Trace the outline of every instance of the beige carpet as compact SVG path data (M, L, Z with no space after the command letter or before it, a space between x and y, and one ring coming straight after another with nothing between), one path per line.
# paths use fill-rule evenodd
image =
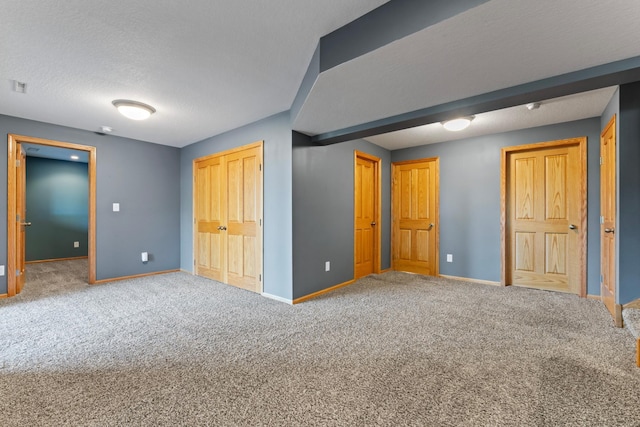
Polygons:
M503 288L397 273L367 277L348 287L294 307L181 272L96 286L83 285L81 278L58 281L34 273L25 290L16 298L0 301L0 426L108 426L137 425L286 426L402 425L431 426L640 426L640 371L634 364L635 343L628 330L615 328L601 303L561 294L517 288Z

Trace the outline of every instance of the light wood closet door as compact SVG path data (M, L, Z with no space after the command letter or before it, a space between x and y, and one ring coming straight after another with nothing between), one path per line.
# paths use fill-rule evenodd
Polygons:
M196 251L196 274L226 283L226 273L225 269L226 261L225 240L221 228L226 222L226 191L222 191L226 188L226 176L224 168L224 158L220 156L196 163L195 172Z
M519 285L564 292L581 294L581 236L584 232L581 208L583 204L581 190L582 186L580 173L581 159L580 148L576 145L546 148L513 153L509 155L508 195L509 247L509 284Z
M260 143L201 159L195 161L195 220L196 226L195 253L196 274L255 292L262 292L262 144Z
M354 251L354 259L355 273L354 278L359 278L377 272L376 263L377 244L376 231L378 226L377 213L377 167L378 161L356 152L354 184L354 212L355 216Z
M393 163L393 249L393 269L427 275L438 275L438 159L428 159L424 160L398 163Z

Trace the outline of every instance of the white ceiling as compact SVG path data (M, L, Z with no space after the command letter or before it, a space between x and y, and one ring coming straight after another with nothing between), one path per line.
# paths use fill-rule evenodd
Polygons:
M492 0L481 5L322 73L294 124L296 130L312 135L328 132L470 97L509 87L640 55L640 0Z
M385 0L271 0L265 3L252 0L192 0L187 3L168 0L124 0L6 1L0 2L0 113L93 131L103 126L112 126L116 135L179 147L227 131L290 108L320 37L381 5ZM640 0L493 0L320 74L292 128L311 134L323 133L621 59L640 56ZM137 123L120 116L110 102L121 97L152 104L158 111L149 120ZM12 79L28 83L26 95L12 92Z
M614 94L616 87L610 87L601 89L543 101L538 109L529 110L525 105L513 107L475 115L471 125L463 131L453 132L445 130L441 123L435 123L366 138L370 142L390 150L398 149L499 133L516 130L601 116L608 103Z
M115 135L180 147L289 109L320 38L386 2L386 0L232 0L191 0L187 2L168 0L66 0L62 1L40 0L0 1L0 114L20 117L94 131L103 126L111 126ZM118 98L132 99L151 104L158 112L145 122L131 121L119 115L110 102ZM12 92L12 80L27 82L27 94Z

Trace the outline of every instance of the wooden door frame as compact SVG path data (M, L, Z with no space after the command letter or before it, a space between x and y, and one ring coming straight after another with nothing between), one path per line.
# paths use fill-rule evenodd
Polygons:
M433 276L438 277L439 275L439 238L440 232L439 209L439 191L440 187L439 182L439 157L431 157L429 158L424 158L393 162L391 166L391 250L391 266L392 270L396 269L394 260L395 240L394 214L395 216L394 188L395 170L397 166L415 163L430 162L434 162L435 168L435 213L435 222L436 226L435 233L435 255Z
M6 271L7 281L7 296L16 296L16 279L15 272L17 264L16 254L17 236L15 224L11 219L16 218L17 212L16 199L17 195L16 168L16 161L15 150L17 144L26 143L56 147L88 152L89 157L88 162L89 203L88 210L88 251L89 271L88 284L96 284L96 147L21 135L8 134L8 143L7 184L7 267Z
M357 168L357 159L359 158L371 161L374 165L374 194L375 198L374 205L374 220L376 224L374 231L373 271L375 274L379 274L381 270L380 264L381 256L381 202L382 198L381 187L381 170L382 164L380 158L358 150L354 150L353 188L354 206L353 214L354 226L354 255L353 260L354 274L354 280L356 277L356 216L355 207L356 205L355 176Z
M507 199L508 158L510 154L523 151L551 148L559 148L567 146L578 146L580 154L580 202L579 211L581 216L579 226L583 233L579 233L579 248L578 261L580 264L579 275L580 291L579 296L585 298L587 295L586 272L587 262L587 214L587 137L577 137L568 139L505 147L501 149L500 202L501 262L501 285L506 287L507 265L506 261L507 251L507 217L506 213L508 200Z
M198 235L196 220L197 209L196 202L196 178L197 172L196 163L214 158L228 155L245 150L256 148L260 148L261 163L260 172L257 184L259 188L258 196L260 205L259 216L259 229L260 231L257 236L260 253L257 258L259 262L257 269L259 276L259 280L260 288L258 293L264 292L264 275L263 269L264 245L263 241L264 229L264 162L264 140L260 140L255 142L223 151L210 154L192 160L192 215L193 219L192 224L192 245L193 261L191 274L196 275L197 249L197 233Z

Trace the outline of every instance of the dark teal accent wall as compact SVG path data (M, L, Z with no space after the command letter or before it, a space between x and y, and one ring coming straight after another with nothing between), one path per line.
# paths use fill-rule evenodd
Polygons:
M379 157L382 164L381 191L382 195L381 206L381 269L390 268L391 226L390 186L391 182L390 164L391 153L387 150L362 139L328 146L319 146L312 144L310 138L297 132L293 132L293 265L294 299L352 280L354 276L354 149ZM325 261L330 261L331 267L330 272L325 271Z
M599 295L600 250L599 229L599 150L600 118L594 118L578 121L423 146L394 151L390 154L392 162L421 158L440 157L440 274L493 281L500 281L500 154L503 147L586 136L588 140L588 241L587 276L588 294ZM453 254L454 263L446 263L446 254Z
M26 157L26 205L27 211L26 220L33 224L26 228L26 261L33 261L88 256L88 165L83 163L32 157ZM79 242L79 247L74 249L74 242Z
M111 135L103 136L87 131L8 116L0 115L0 135L5 141L9 133L36 137L97 147L97 192L96 267L98 280L177 269L180 265L180 189L179 185L180 149ZM6 224L7 202L7 153L4 149L0 163L0 223ZM7 227L0 227L0 265L7 265ZM147 251L150 255L150 261L144 265L140 259L141 251ZM6 275L0 278L0 294L6 293ZM121 211L117 213L112 212L112 205L115 201L121 203Z

